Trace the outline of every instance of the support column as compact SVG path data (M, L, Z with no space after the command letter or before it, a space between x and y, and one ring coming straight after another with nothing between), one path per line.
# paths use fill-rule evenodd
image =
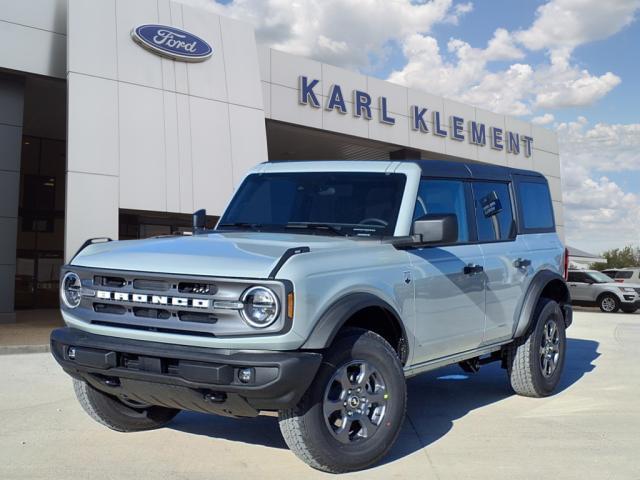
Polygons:
M24 84L22 78L0 75L0 323L15 322L14 301L15 278L16 272L16 245L20 179L20 167L23 119L24 91Z

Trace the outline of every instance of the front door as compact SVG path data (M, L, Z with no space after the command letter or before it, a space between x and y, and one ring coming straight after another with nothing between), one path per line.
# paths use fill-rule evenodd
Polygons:
M478 347L482 341L485 319L485 277L482 270L484 261L480 246L470 243L470 229L468 211L471 192L468 184L458 180L441 180L423 179L420 184L414 216L414 220L426 214L456 214L458 221L458 241L452 245L416 248L408 250L415 282L416 342L414 362L420 363Z
M594 301L595 299L593 293L593 280L589 278L585 272L569 272L568 279L568 286L572 300L581 301Z

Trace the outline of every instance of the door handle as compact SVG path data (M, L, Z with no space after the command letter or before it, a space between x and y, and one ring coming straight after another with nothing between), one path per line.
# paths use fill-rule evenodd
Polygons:
M483 272L483 267L482 265L474 264L469 264L464 267L463 272L464 274L469 275Z
M527 267L531 265L531 260L529 259L518 258L518 259L514 261L514 267L517 268L523 268Z

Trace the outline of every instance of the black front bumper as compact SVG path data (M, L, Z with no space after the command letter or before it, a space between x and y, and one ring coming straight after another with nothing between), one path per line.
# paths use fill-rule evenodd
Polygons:
M57 361L69 375L88 382L97 389L123 399L149 405L160 405L168 407L234 416L255 416L262 410L278 410L294 406L306 391L320 366L322 354L312 352L295 352L245 351L186 346L134 340L98 335L67 327L54 330L51 335L51 352ZM239 373L243 368L251 371L251 380L247 383L240 382Z

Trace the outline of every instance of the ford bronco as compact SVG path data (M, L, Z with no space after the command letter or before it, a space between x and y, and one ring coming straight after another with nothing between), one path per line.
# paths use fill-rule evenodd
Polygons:
M169 236L130 241L89 240L61 271L61 307L66 326L51 332L51 351L57 361L72 378L78 400L91 418L121 433L165 426L181 409L250 418L264 412L277 412L283 438L294 453L313 468L336 473L364 469L381 460L395 442L405 417L407 394L405 378L453 363L473 372L487 362L500 362L515 393L531 397L549 396L559 383L566 356L565 330L573 320L570 297L565 281L567 256L556 230L548 183L542 174L503 167L443 161L266 162L253 169L242 182L214 230L205 230L202 211L195 213L193 235Z

